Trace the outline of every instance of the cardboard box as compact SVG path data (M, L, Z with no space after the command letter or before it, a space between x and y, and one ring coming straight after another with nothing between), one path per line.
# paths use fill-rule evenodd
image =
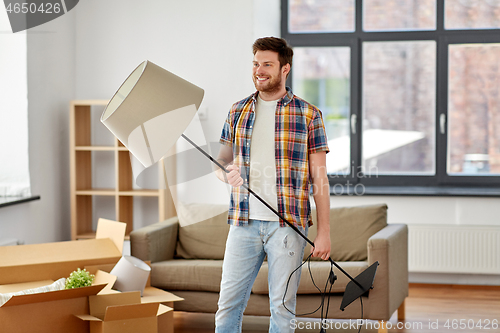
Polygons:
M0 247L0 293L19 291L49 284L62 277L68 277L71 272L86 265L109 264L114 264L120 260L126 224L102 219L98 223L99 239L53 243ZM89 314L88 296L98 294L106 285L95 285L95 286L29 295L14 296L0 307L0 325L2 332L17 333L31 332L44 333L89 333L89 322L84 322L74 316L76 314Z
M169 292L150 286L148 279L148 284L144 290L141 300L142 303L157 302L161 302L160 307L163 306L169 310L162 313L163 314L157 316L158 322L157 321L158 328L157 333L174 333L174 302L180 301L184 300L183 299Z
M90 315L76 315L80 320L90 322L90 333L134 333L138 332L145 333L157 333L157 317L171 310L166 307L160 308L160 303L141 303L141 299L140 292L135 292L113 293L102 295L89 296Z
M181 301L184 299L171 293L151 286L149 277L141 299L141 304L154 303L161 303L157 315L157 333L174 333L174 302ZM86 270L96 275L96 282L98 274L101 276L101 282L106 281L111 281L114 276L109 273L115 265L95 265L93 266L86 266ZM106 293L118 293L118 291L112 290L111 291L111 285L101 291L99 295Z
M80 333L89 332L88 324L83 323L73 316L76 313L83 313L88 312L88 296L97 294L105 285L94 286L28 295L14 296L0 308L0 318L1 332L17 333L32 332L76 332Z

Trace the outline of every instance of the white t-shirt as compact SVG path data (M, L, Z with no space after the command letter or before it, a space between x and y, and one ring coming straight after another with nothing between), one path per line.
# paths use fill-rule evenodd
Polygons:
M250 147L250 164L249 187L270 205L277 210L276 175L275 152L274 148L275 138L275 113L278 100L272 101L264 101L258 95L255 111L255 118ZM263 220L268 221L279 221L279 217L252 195L249 196L249 219Z

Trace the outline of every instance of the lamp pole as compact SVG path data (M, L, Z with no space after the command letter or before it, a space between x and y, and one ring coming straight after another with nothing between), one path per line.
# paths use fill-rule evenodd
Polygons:
M247 185L243 184L242 186L257 199L273 212L276 215L295 231L309 244L314 247L314 243L305 236L296 226L291 223L281 214L263 199L251 189ZM182 134L181 136L199 151L225 172L228 173L230 172L222 165L210 155L202 149L191 140L186 135ZM366 292L365 288L341 267L330 257L327 259L360 288Z

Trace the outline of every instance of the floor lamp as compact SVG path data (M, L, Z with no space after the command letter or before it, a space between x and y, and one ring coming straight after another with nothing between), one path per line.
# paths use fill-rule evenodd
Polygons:
M195 85L173 74L149 61L144 61L134 70L119 88L106 107L101 117L103 123L129 150L141 163L146 168L159 161L169 150L181 136L215 164L227 173L228 171L211 156L183 134L196 113L203 99L204 91ZM350 279L345 291L341 305L341 310L359 297L365 294L372 288L377 268L378 262L374 263L354 279L334 261L329 257L329 261ZM246 189L310 244L315 245L303 233L253 191L245 185L241 185Z

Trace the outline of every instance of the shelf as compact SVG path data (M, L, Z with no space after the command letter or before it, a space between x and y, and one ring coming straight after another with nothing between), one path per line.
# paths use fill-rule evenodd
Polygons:
M81 195L104 196L116 196L114 195L123 196L140 196L155 197L159 196L159 191L154 189L138 189L122 191L118 191L114 189L84 189L82 190L77 190L75 195Z
M116 148L113 146L76 146L75 149L77 151L114 151ZM119 150L121 150L120 148Z
M120 151L129 152L127 148L123 146L113 147L115 146L75 146L75 150L78 151L116 151L114 150Z
M70 166L71 206L71 229L72 239L86 239L95 238L95 232L99 217L126 223L126 240L136 224L141 227L166 219L165 190L157 189L135 189L130 154L128 150L99 120L104 108L108 104L108 100L75 100L70 103ZM154 188L156 184L154 180L149 188ZM173 209L173 204L167 209Z
M76 239L94 239L96 235L95 231L90 233L86 233L78 234L76 235ZM127 235L125 236L125 240L129 240L131 236Z
M73 100L72 102L71 100L71 105L78 106L100 105L107 105L109 102L109 100Z
M114 189L81 189L83 190L78 190L76 191L76 195L88 195L107 196L113 196L117 195L118 192Z
M94 232L90 232L92 233L87 233L77 234L76 237L78 239L94 239L96 235L96 233Z
M116 193L120 196L140 196L155 197L159 196L159 191L157 190L137 189L139 190L133 190L119 191Z

